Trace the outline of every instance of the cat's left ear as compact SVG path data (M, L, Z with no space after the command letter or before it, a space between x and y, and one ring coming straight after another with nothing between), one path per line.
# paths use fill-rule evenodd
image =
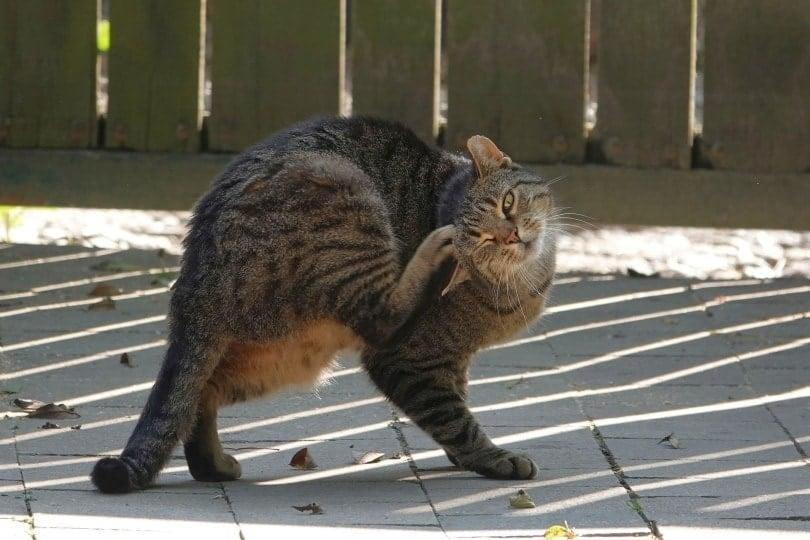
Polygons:
M463 267L461 263L457 263L455 270L451 278L449 283L442 291L441 296L445 295L458 285L471 278L466 269Z
M481 135L473 135L467 142L467 147L475 164L477 174L479 178L484 177L501 168L508 168L512 166L512 161L510 157L502 152L489 138Z

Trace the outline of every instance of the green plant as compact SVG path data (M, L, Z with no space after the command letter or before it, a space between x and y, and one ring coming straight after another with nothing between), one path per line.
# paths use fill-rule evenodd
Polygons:
M24 211L24 207L18 206L6 206L0 205L0 221L3 225L3 237L4 241L10 243L11 241L11 232L12 228L20 224L22 221Z

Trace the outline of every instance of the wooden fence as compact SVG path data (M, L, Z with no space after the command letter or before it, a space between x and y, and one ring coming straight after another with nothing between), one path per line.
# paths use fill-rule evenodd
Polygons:
M799 0L643 0L109 0L111 43L108 56L108 110L100 116L97 106L97 0L0 0L0 203L143 208L188 208L233 153L293 122L321 114L371 114L401 120L425 138L457 150L470 134L485 133L517 160L536 166L542 173L568 176L558 185L564 202L602 222L810 228L810 1ZM695 76L698 63L703 71L702 134L695 130ZM597 116L592 130L585 119L594 80L598 81ZM204 107L205 65L210 64L210 113ZM696 59L698 14L706 35ZM595 71L590 69L593 44L599 45Z

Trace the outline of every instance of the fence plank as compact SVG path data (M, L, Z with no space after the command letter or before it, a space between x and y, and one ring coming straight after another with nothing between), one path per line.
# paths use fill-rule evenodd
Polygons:
M85 148L95 144L96 124L95 82L96 48L96 0L5 0L0 7L0 80L5 88L0 91L0 144L16 147L62 147Z
M112 0L110 8L111 44L109 54L109 111L106 138L106 147L156 151L194 151L198 149L200 6L199 0L158 0L134 1Z
M448 146L460 149L468 136L479 133L489 136L514 159L539 162L581 162L585 156L584 119L589 0L512 0L506 3L496 0L456 0L449 3L447 47L448 59Z
M436 0L411 0L407 2L396 0L356 0L352 3L351 24L352 77L353 114L369 114L401 121L426 140L434 140L434 102L435 80L438 76L435 55Z
M212 79L212 109L209 121L209 148L219 151L240 150L284 126L320 114L334 114L338 112L339 88L340 0L252 0L241 2L209 0L213 36Z
M651 3L647 0L603 0L600 27L600 44L598 66L598 114L595 134L608 163L628 166L690 168L691 162L696 15L696 0L668 0Z
M712 0L706 3L705 20L705 73L704 156L714 168L754 171L789 172L810 171L810 27L810 2L790 0Z

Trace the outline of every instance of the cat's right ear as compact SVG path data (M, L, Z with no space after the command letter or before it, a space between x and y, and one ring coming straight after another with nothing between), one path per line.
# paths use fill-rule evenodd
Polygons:
M512 161L510 157L502 152L489 138L481 135L474 135L467 140L467 147L475 164L477 175L481 178L501 168L508 168L512 166Z

